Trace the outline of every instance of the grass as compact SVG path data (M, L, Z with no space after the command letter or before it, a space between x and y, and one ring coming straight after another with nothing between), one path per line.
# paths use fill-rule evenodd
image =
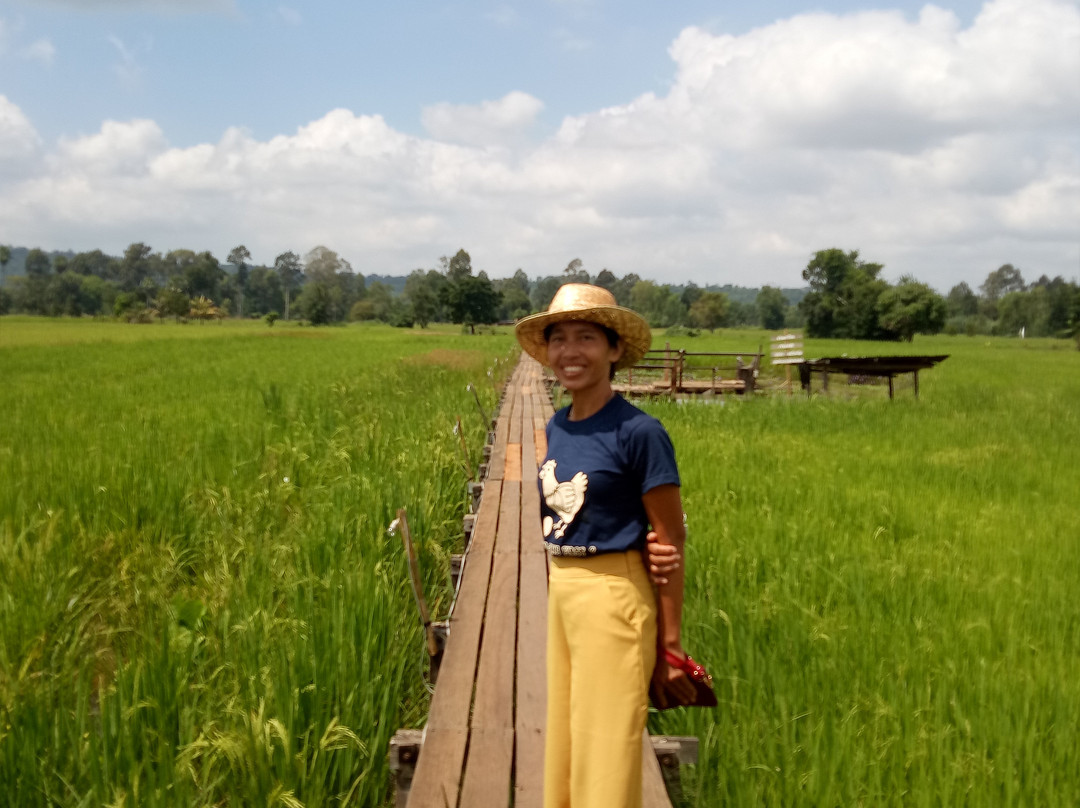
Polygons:
M466 384L475 384L489 413L495 404L499 362L509 347L508 337L394 331L388 328L268 329L263 324L118 326L87 321L0 320L1 411L0 492L0 710L0 776L9 805L380 805L388 795L387 742L398 726L421 725L426 711L421 630L399 544L386 530L398 507L407 507L436 614L444 613L449 551L460 545L466 479L453 422L461 416L475 458L487 432Z
M944 363L920 376L920 401L901 387L892 403L883 389L833 387L829 397L777 396L752 402L728 397L721 405L655 403L648 406L668 427L678 451L690 528L687 595L687 646L712 667L721 694L719 710L655 718L657 731L701 737L701 762L692 773L691 802L697 805L1074 805L1079 802L1080 686L1075 679L1080 623L1072 592L1080 573L1077 519L1080 356L1068 342L940 338L919 339L914 346L808 343L807 356L879 353L951 354ZM712 339L714 347L740 339L732 334Z
M461 415L474 463L486 431L466 384L476 385L488 414L513 341L508 334L465 337L449 329L407 332L374 326L316 329L247 323L142 325L0 318L0 582L0 777L9 806L387 805L387 742L397 727L422 725L427 705L421 632L398 539L385 533L397 507L407 506L435 614L446 614L448 553L459 549L466 479L453 422ZM909 345L806 341L807 356L884 353L950 354L950 359L920 376L920 401L903 381L891 403L883 386L830 384L830 394L727 397L706 404L657 401L644 405L665 422L678 452L690 522L685 643L716 675L720 708L655 716L653 731L700 737L700 763L684 769L688 805L1062 806L1080 804L1079 619L1072 592L1080 575L1077 519L1080 352L1061 341L934 337ZM765 332L732 331L671 342L688 350L751 351L769 342Z

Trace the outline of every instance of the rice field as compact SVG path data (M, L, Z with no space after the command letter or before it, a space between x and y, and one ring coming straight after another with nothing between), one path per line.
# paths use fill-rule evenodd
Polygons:
M389 795L388 740L400 726L422 726L427 701L422 634L398 538L386 533L397 508L407 508L436 615L447 611L448 553L460 550L466 475L455 421L460 416L474 466L487 429L467 384L473 384L490 414L510 341L505 337L395 331L389 328L292 329L254 324L129 326L105 323L8 319L0 320L0 414L0 734L0 777L7 806L382 805Z
M473 468L486 432L468 384L474 385L488 414L514 354L510 332L469 337L450 329L403 331L380 326L314 329L247 323L148 325L0 318L0 782L10 806L384 806L392 803L385 750L398 727L422 726L427 706L422 635L398 538L386 532L397 508L406 506L436 615L449 608L448 557L460 548L466 472L454 421L460 416ZM700 737L700 764L683 769L686 805L1063 806L1080 804L1080 615L1072 591L1080 575L1078 532L1080 353L1064 341L934 337L900 345L806 342L807 356L879 353L951 354L944 363L920 376L920 400L901 382L892 403L881 386L831 384L829 396L774 395L644 405L665 422L677 449L689 522L685 644L716 676L720 708L653 716L652 731ZM690 350L753 350L770 335L740 331L676 341Z
M728 396L721 405L654 403L647 408L666 423L678 451L689 523L686 643L717 676L719 710L655 717L653 731L700 736L700 764L684 771L691 805L1067 806L1080 804L1080 612L1073 592L1080 577L1080 407L1080 353L1064 341L941 339L917 339L913 346L807 342L806 356L885 353L951 354L943 364L920 375L920 400L915 402L909 381L900 384L891 403L884 388L831 384L829 397L779 396L749 402ZM747 350L748 334L698 338L694 350Z

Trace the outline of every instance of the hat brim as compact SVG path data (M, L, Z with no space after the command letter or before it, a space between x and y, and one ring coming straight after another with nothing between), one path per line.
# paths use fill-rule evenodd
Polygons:
M624 346L623 355L615 365L616 370L632 366L638 362L651 347L652 335L649 325L636 311L620 306L606 305L552 312L543 312L526 317L519 321L515 328L515 335L523 350L546 367L550 367L544 330L549 326L560 322L575 321L589 322L609 328L619 336Z

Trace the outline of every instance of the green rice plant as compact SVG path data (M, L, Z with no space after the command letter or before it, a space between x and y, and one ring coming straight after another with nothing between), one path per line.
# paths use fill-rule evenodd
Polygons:
M506 334L466 337L444 331L407 332L380 327L266 329L262 324L121 326L107 323L5 319L0 323L1 411L0 461L0 600L0 777L8 806L157 805L381 805L390 793L386 749L397 727L422 725L427 703L422 635L399 540L385 532L398 507L408 508L434 613L447 609L449 553L459 547L467 492L455 422L460 416L474 459L488 431L466 386L474 383L488 413L493 410L511 340Z
M1070 806L1080 803L1079 685L1075 676L1080 623L1072 592L1080 571L1076 526L1080 472L1074 458L1080 427L1080 355L1063 341L918 338L915 345L808 344L807 356L883 353L950 354L950 359L920 377L920 399L901 387L891 403L884 394L851 396L837 386L828 394L727 397L708 403L657 401L644 405L665 423L677 448L690 527L687 553L686 644L714 673L721 703L715 711L685 711L653 717L653 730L700 737L700 764L686 773L690 805ZM740 339L735 331L712 343Z

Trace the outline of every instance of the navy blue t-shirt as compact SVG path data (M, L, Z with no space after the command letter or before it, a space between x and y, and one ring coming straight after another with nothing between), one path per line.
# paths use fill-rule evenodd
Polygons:
M599 412L582 421L570 421L568 407L559 410L547 423L547 455L539 473L542 527L546 549L553 555L581 556L643 548L649 523L641 499L642 494L662 484L680 484L673 446L661 423L616 394Z

